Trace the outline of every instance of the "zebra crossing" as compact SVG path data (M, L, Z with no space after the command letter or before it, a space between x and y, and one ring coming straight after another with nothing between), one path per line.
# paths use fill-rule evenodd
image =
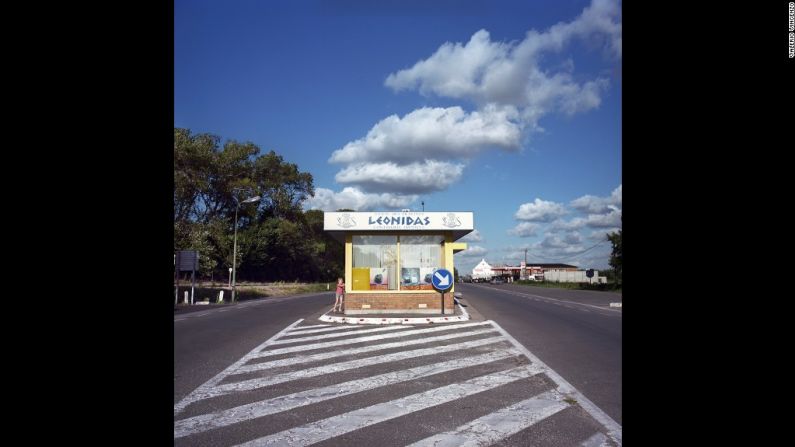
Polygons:
M426 326L401 325L376 327L324 324L304 325L298 320L174 404L174 445L264 446L341 445L415 446L516 445L621 445L621 427L514 339L493 321L485 321Z

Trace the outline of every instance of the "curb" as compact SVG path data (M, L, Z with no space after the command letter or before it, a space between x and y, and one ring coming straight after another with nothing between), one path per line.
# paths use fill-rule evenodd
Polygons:
M392 324L400 324L413 325L420 324L451 323L463 321L467 321L471 318L465 308L459 306L463 315L455 316L422 317L406 318L359 317L337 317L327 315L330 310L318 318L321 321L334 323L357 324L373 324L377 325ZM454 301L458 304L458 299Z

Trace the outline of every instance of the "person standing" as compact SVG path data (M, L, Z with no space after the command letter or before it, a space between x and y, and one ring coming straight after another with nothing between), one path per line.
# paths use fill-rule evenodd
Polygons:
M345 286L343 278L339 277L336 290L336 299L333 310L335 313L339 307L339 312L342 312L343 308L344 300L344 296Z

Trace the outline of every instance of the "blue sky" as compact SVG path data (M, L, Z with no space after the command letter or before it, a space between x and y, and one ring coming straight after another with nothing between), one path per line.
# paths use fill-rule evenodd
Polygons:
M608 267L610 242L599 243L604 234L621 227L621 4L615 0L559 1L337 1L314 2L176 0L175 5L175 126L239 141L252 141L264 151L273 150L313 175L317 194L304 207L332 211L342 207L365 211L410 209L432 211L473 211L476 231L466 239L471 249L456 255L456 268L465 273L484 257L489 262L519 264L528 248L528 262L563 262L598 269Z

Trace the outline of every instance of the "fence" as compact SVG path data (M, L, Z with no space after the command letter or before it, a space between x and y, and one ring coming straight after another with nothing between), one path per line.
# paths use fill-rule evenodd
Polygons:
M591 279L586 276L586 271L582 270L578 271L552 270L548 270L544 272L544 280L551 282L591 283L606 283L607 281L606 277L602 276L598 276L598 271L594 270L594 275Z

